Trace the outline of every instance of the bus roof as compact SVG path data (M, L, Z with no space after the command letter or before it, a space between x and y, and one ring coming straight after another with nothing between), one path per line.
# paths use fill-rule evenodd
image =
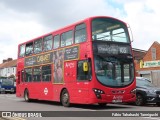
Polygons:
M91 16L93 17L89 17L74 23L63 27L56 30L50 32L37 37L27 41L19 44L20 45L25 44L23 43L28 43L40 38L43 38L45 36L50 35L55 33L56 36L56 33L59 33L57 32L62 31L68 28L73 27L78 24L89 21L95 18L111 18L119 21L125 23L123 24L127 24L125 22L113 17L107 16Z

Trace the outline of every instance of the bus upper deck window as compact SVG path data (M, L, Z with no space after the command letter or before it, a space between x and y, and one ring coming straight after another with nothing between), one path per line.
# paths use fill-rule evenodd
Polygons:
M34 53L36 54L42 52L42 39L41 38L37 40L34 42Z
M66 32L61 35L61 47L68 46L73 44L73 31L72 30L67 32Z
M48 51L52 49L52 35L51 35L44 37L44 41L43 39L44 42L43 47L43 51Z
M25 55L25 45L24 44L20 46L19 51L19 57L24 57Z
M75 29L75 43L80 43L86 41L86 26L83 22L83 24L77 25Z
M54 49L59 48L60 44L60 37L61 36L58 35L54 36L53 47Z
M25 52L26 56L27 56L31 55L33 52L33 42L26 44L26 54Z

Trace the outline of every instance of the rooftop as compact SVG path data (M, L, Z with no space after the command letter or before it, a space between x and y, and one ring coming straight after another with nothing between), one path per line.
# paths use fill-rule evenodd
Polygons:
M132 49L133 51L134 58L135 60L139 60L143 59L143 58L147 52L147 51L139 49L134 48Z
M0 65L0 70L2 68L15 67L17 66L17 60L13 60L11 61L5 62L1 64Z

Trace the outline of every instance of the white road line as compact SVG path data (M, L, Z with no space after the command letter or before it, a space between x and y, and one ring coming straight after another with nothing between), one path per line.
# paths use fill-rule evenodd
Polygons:
M145 119L156 120L160 120L160 118L150 117L141 117Z

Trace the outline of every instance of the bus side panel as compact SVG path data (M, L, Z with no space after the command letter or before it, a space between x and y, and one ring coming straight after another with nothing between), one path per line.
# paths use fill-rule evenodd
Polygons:
M53 85L52 81L48 82L42 82L39 87L40 88L36 90L39 91L39 97L38 95L39 100L48 100L53 101L53 97L55 93L55 91L53 89Z
M89 94L89 82L87 81L82 80L78 81L77 78L77 61L67 61L69 62L65 62L64 65L64 77L66 85L66 87L68 90L70 97L70 102L73 103L86 103L88 102Z
M76 71L77 67L77 61L68 61L64 62L64 83L66 84L65 87L65 89L66 87L68 91L70 96L70 101L73 102L75 97L77 97L77 94L75 88L76 90L76 84L77 74L76 76L77 72L77 69Z
M23 97L24 87L23 86L22 75L22 71L24 68L24 58L20 59L18 59L17 62L17 70L16 77L17 75L16 80L16 96L19 97Z

